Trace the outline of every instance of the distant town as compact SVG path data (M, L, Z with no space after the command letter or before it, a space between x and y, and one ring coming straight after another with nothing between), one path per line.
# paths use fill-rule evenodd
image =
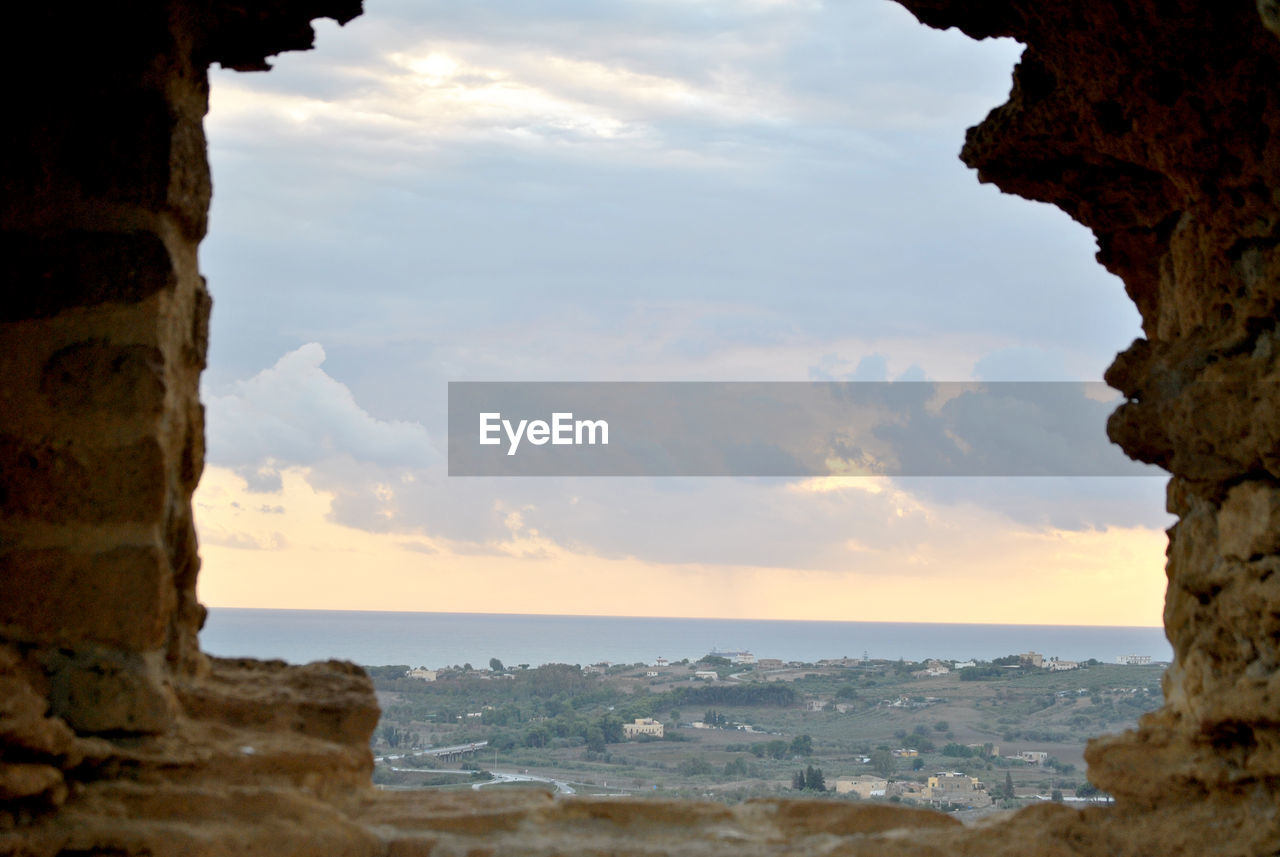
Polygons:
M976 816L1036 801L1097 802L1109 800L1084 777L1083 749L1090 737L1131 727L1139 715L1160 705L1161 665L1145 654L1121 654L1111 662L1074 661L1029 651L985 661L932 659L918 661L839 657L805 663L758 656L749 651L713 651L695 660L654 657L650 663L506 665L494 657L485 665L370 667L384 712L373 746L377 762L375 781L385 788L547 788L565 793L674 795L732 801L767 795L808 794L843 800L878 800L936 807Z

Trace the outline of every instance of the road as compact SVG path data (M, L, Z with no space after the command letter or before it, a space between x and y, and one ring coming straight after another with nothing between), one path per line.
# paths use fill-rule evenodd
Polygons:
M478 790L484 787L501 783L524 782L541 782L554 785L558 793L570 795L576 794L575 789L563 781L536 775L491 771L493 779L486 782L472 784L472 790Z
M375 757L375 763L381 763L385 761L392 761L409 757L431 756L442 757L451 755L474 754L488 746L488 741L479 741L474 743L443 747L435 747L398 754L391 754Z

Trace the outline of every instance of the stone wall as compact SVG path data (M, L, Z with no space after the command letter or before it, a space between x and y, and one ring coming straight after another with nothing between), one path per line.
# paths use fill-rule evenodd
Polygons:
M991 4L904 1L926 24L959 27L974 37L1013 36L1029 46L1016 70L1010 100L969 133L962 156L986 180L1011 193L1055 204L1096 233L1101 263L1121 278L1141 313L1145 335L1117 357L1105 378L1129 399L1110 419L1108 433L1129 455L1172 472L1167 505L1180 519L1170 533L1165 625L1177 659L1165 682L1166 707L1143 722L1139 734L1095 743L1088 756L1093 782L1133 804L1157 805L1178 791L1189 798L1207 791L1276 791L1280 769L1280 461L1280 159L1280 42L1251 3L1210 4L1135 2L1097 5L1060 2Z
M1117 807L1082 811L1042 805L975 829L921 810L798 801L760 801L731 809L709 804L553 799L545 794L401 795L371 789L368 739L378 715L369 681L356 667L335 662L302 666L205 658L195 643L203 612L193 593L198 564L189 502L203 463L198 377L204 363L210 301L196 263L211 188L202 130L209 63L264 70L269 54L311 46L313 17L354 18L359 0L273 0L253 5L221 0L143 0L8 10L0 64L12 86L0 140L0 625L0 854L594 854L1248 854L1280 851L1280 349L1276 325L1280 302L1280 14L1273 3L1206 0L899 0L924 22L981 37L1012 36L1027 45L1009 100L969 134L962 158L1005 191L1056 204L1097 234L1100 262L1120 276L1142 315L1145 335L1117 358L1106 378L1128 397L1107 428L1129 454L1170 470L1169 508L1180 517L1170 536L1166 626L1178 659L1166 678L1166 705L1132 733L1093 742L1089 776L1120 799Z

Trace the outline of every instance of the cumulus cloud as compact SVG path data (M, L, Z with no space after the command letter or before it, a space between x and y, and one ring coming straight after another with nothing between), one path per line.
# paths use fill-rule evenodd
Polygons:
M219 350L220 332L253 328L279 352L281 340L300 334L330 345L414 340L471 365L476 331L520 329L535 319L551 339L578 339L640 308L673 307L672 320L695 314L687 336L664 336L665 358L701 359L762 342L802 339L820 348L839 336L902 334L924 343L958 330L1007 335L1011 327L1082 352L1094 378L1111 352L1138 328L1120 287L1091 261L1092 240L1061 213L981 189L954 156L966 128L1006 95L1017 46L927 30L892 3L474 3L384 3L341 30L323 31L316 52L284 56L271 76L215 75L208 135L220 186L204 258L217 294L212 372L260 365L264 343L240 337L236 352ZM484 362L520 372L530 355L498 343L483 354ZM623 363L631 339L595 357L597 366ZM288 331L254 322L258 314L291 319ZM581 361L569 359L543 376L562 378Z
M1140 482L897 480L876 491L783 480L450 480L442 470L445 380L914 380L1019 379L1051 372L1092 379L1138 328L1118 283L1092 262L1092 238L1058 212L982 189L955 157L965 130L1005 97L1018 46L926 30L895 4L654 0L636 3L385 0L341 30L322 22L317 51L283 56L270 76L214 73L208 131L218 191L201 260L216 299L206 391L209 462L235 469L254 492L282 490L282 471L294 467L330 498L329 520L390 537L401 553L452 553L555 558L562 553L778 568L853 569L879 555L917 556L932 534L1015 526L1088 529L1137 520L1152 504ZM264 535L296 511L262 511ZM975 414L965 423L998 442L999 429ZM201 538L237 542L235 528Z
M278 490L282 468L304 468L307 483L330 496L330 519L367 532L392 534L404 550L430 552L443 539L455 553L551 559L563 553L674 564L688 563L837 570L896 553L910 555L931 541L977 527L1088 530L1119 526L1164 526L1152 479L907 479L841 482L790 479L500 478L451 478L421 424L375 418L347 385L324 372L324 350L312 343L287 354L271 367L209 399L210 462L233 468L253 491ZM1050 396L1047 414L1014 414L972 405L964 395L933 403L930 384L885 386L906 392L904 423L888 426L887 441L914 455L947 454L954 429L968 438L969 453L983 460L1021 453L1036 460L1055 453L1055 430L1082 422L1100 432L1107 405L1086 399L1073 403ZM875 354L853 363L852 373L886 374L884 356ZM250 545L236 536L212 531L207 538L221 544ZM280 504L262 504L261 514L280 515ZM840 490L795 490L812 485L836 485ZM1028 426L1048 432L1021 438Z
M333 458L346 458L362 463L395 468L426 467L437 456L426 430L417 423L378 420L357 404L350 389L324 372L325 351L318 343L308 343L284 355L271 367L232 385L225 394L205 394L207 443L209 462L235 468L249 478L252 485L270 485L279 466L312 466Z

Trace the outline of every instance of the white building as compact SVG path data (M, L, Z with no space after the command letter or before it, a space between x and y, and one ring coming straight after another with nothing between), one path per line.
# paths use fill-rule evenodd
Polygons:
M940 772L928 778L928 784L925 790L924 798L935 804L949 804L974 808L988 806L993 802L984 785L979 779L959 772Z
M405 677L416 679L423 681L434 682L437 678L437 671L423 668L418 668L405 671Z
M644 735L660 738L664 736L664 726L660 721L650 718L636 718L633 724L623 724L624 738L629 739Z
M1049 662L1048 667L1050 671L1066 671L1078 669L1080 665L1075 661L1070 661L1055 659Z
M1117 657L1116 662L1123 665L1150 665L1152 662L1152 657L1149 655L1126 654Z
M881 777L869 776L845 776L837 778L835 788L837 794L856 794L865 799L873 797L884 797L887 784L887 780Z
M717 672L713 670L697 670L694 674L694 678L700 680L716 681L719 677Z

